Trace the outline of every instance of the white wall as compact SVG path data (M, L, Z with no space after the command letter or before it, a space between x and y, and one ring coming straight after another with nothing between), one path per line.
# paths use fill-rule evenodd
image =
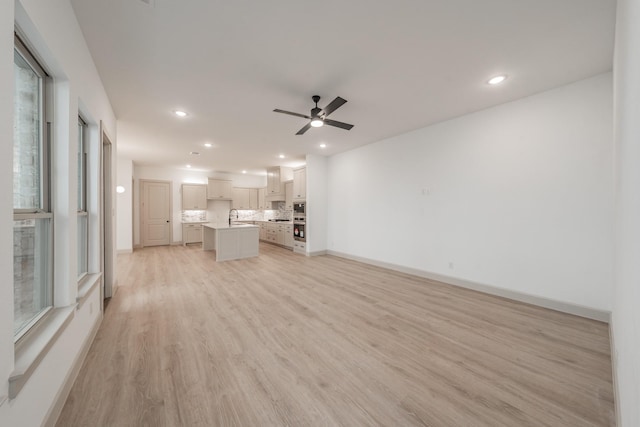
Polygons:
M617 387L618 425L622 427L640 426L640 219L640 103L640 26L640 0L619 0L618 7L615 60L614 68L615 86L616 182L616 217L617 221L616 238L616 281L613 294L612 334L614 347L612 353Z
M133 218L132 214L133 204L133 160L117 156L117 177L114 183L115 186L121 186L126 190L122 193L117 193L116 197L117 207L116 222L117 244L117 251L120 253L128 253L132 252L133 246Z
M341 253L474 282L521 293L605 311L611 310L613 197L612 189L612 75L604 74L587 80L405 134L334 156L329 160L328 205L328 249Z
M306 252L311 255L322 254L327 250L327 221L328 209L327 204L328 200L327 189L327 184L328 162L326 157L314 155L307 155L306 160L306 181L307 185L306 208L307 225L306 234Z
M134 165L134 179L133 220L134 246L140 246L140 225L139 198L141 189L139 180L159 180L172 182L172 242L177 243L182 241L181 210L181 184L186 183L207 184L208 177L233 181L234 187L258 188L266 186L266 176L261 176L237 174L216 173L186 169ZM227 222L230 206L230 201L219 201L209 200L206 218L212 222Z
M55 87L54 150L53 157L60 163L53 173L53 198L56 230L55 263L55 304L73 304L77 295L75 234L76 230L76 183L74 178L76 169L77 117L80 108L94 130L101 119L110 135L116 135L116 119L68 0L24 0L20 2L7 1L0 3L0 94L13 94L13 41L14 19L54 79ZM13 322L12 209L12 147L9 141L13 141L13 96L0 96L0 137L3 141L0 157L0 222L0 361L0 426L38 426L45 421L71 372L75 362L94 327L100 319L100 294L98 289L88 296L86 303L75 311L72 320L48 351L16 398L2 402L7 393L8 379L14 368Z

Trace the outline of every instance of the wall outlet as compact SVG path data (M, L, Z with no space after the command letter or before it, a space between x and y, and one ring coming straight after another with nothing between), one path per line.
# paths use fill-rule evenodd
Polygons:
M454 269L454 265L453 262L449 262L449 269Z

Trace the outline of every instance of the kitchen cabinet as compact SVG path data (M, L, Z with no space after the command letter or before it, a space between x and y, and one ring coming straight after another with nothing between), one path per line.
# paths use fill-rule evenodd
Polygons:
M257 226L248 224L231 226L225 225L219 226L207 224L204 228L203 250L215 250L216 261L222 261L254 257L259 256L259 245L258 241L259 233L259 229Z
M241 209L245 210L250 209L250 189L246 188L240 188L234 187L232 192L233 194L232 204L232 208L237 209Z
M293 210L293 182L289 182L285 183L285 209L289 210Z
M258 189L252 188L243 188L233 187L233 193L232 208L236 209L249 210L255 210L259 209L258 202Z
M232 181L225 180L221 180L209 178L208 180L207 193L207 199L228 200L233 200L233 190Z
M207 185L189 184L182 184L182 210L207 210Z
M256 191L258 191L257 195L258 201L258 209L262 210L266 210L267 208L266 202L265 198L266 188L260 188Z
M307 243L295 240L294 239L294 243L293 250L295 253L306 254L306 244Z
M302 200L306 199L306 167L293 170L293 200Z
M258 194L259 190L255 188L251 188L250 190L249 188L249 209L253 210L257 210L259 209Z
M260 222L259 227L260 225L259 238L261 240L266 241L267 239L267 225L269 225L265 222Z
M288 248L293 248L294 243L293 232L293 225L291 224L287 224L285 225L284 226L284 246Z
M293 248L293 225L274 222L264 222L260 224L260 239L269 243L277 244L278 245L289 248Z
M202 243L202 224L190 224L182 223L183 241L184 246L191 243Z
M267 169L267 196L283 196L280 200L284 200L284 183L286 181L293 180L293 169L286 167L273 167Z

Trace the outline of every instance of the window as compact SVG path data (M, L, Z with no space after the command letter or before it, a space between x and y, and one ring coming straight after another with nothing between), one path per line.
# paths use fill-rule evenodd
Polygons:
M48 87L48 76L17 36L15 36L14 61L14 130L13 153L14 264L14 337L16 341L51 309L53 301L53 280L52 276L53 254L52 244L53 240L52 213L49 200L49 127L45 97Z
M87 195L87 125L79 116L78 125L77 174L77 198L78 202L77 209L77 268L78 280L81 280L88 272L88 228Z

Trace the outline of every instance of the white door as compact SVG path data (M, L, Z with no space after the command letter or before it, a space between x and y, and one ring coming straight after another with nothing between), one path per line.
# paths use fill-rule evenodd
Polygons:
M141 180L142 189L141 193L142 233L143 231L142 242L143 246L169 245L171 242L171 182L163 181L155 181Z

